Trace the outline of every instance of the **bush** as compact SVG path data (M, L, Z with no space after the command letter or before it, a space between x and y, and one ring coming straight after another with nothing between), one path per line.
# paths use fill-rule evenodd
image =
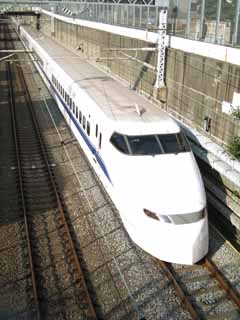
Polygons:
M238 106L238 108L233 110L231 114L234 118L239 119L240 119L240 109Z
M237 159L240 160L240 137L234 137L232 141L231 142L228 147L228 151Z

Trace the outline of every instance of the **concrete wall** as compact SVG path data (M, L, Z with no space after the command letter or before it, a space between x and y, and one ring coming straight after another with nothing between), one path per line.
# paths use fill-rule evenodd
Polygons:
M240 121L222 112L222 101L232 103L234 92L240 92L240 67L226 63L192 54L188 54L174 49L169 49L167 57L167 83L169 95L168 96L168 105L171 110L178 115L179 118L184 117L188 123L202 131L203 127L204 119L207 116L212 119L210 132L208 133L211 138L221 144L228 144L234 136L240 135Z

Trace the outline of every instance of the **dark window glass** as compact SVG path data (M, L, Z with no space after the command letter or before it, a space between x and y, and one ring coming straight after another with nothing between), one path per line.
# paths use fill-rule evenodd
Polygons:
M97 138L98 136L98 125L96 125L96 129L95 134Z
M90 134L90 123L91 122L87 121L87 131L88 137Z
M190 151L190 149L186 139L182 133L178 133L180 134L174 134L158 135L160 141L164 151L164 153L174 153L185 152Z
M83 127L84 131L86 127L86 119L84 115L83 117Z
M134 155L152 155L161 154L162 152L159 144L157 139L155 135L148 135L146 136L128 136L127 138L129 142L131 150L131 153Z
M102 142L102 134L100 132L99 139L99 147L101 150Z
M72 109L72 105L73 107L72 103L72 99L70 97L69 100L70 109ZM73 113L75 111L73 108ZM75 106L74 105L74 107L75 107Z
M121 152L125 154L129 154L129 152L124 136L120 134L116 133L114 133L111 138L110 141L115 148Z
M79 122L82 123L82 113L83 112L79 111Z
M137 155L155 155L164 154L185 152L189 152L190 148L186 138L182 132L175 134L152 135L138 136L128 136L120 134L115 132L111 137L110 142L120 151L126 154Z
M164 153L174 153L178 152L179 148L178 147L178 141L177 143L176 135L172 134L168 134L164 135L159 135L159 138L162 146L164 150Z
M177 138L181 152L189 152L191 150L190 147L190 146L186 137L181 131L178 135L177 133Z
M76 105L76 112L75 115L76 113L76 118L78 118L78 107ZM74 107L75 105L73 101Z

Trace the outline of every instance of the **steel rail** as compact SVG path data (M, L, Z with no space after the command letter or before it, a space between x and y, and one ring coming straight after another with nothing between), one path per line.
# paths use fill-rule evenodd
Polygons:
M207 257L198 265L186 267L186 269L193 270L196 266L202 267L208 270L210 276L217 280L220 288L226 292L228 297L237 307L236 311L240 312L240 298L238 294L232 287L218 269ZM195 320L201 318L195 309L194 305L190 301L189 296L182 287L178 280L176 279L175 272L171 264L160 260L156 260L157 264L159 264L164 271L168 278L172 283L186 310L190 313L191 317Z
M213 262L212 262L207 258L206 257L203 263L204 267L208 270L210 274L214 276L214 277L218 282L221 288L225 290L230 299L237 305L239 311L240 313L240 298L238 294L234 291L232 287L218 269L214 264Z
M90 297L85 279L82 271L76 251L72 238L66 219L60 198L52 172L52 170L48 160L47 151L41 135L39 126L33 109L33 105L27 86L22 70L21 68L18 72L22 82L25 89L25 94L27 102L31 115L39 142L42 153L46 166L52 185L56 198L58 207L61 217L65 233L67 237L73 256L73 257L81 283L84 289L89 309L88 310L90 319L97 319L93 304Z
M21 164L20 155L20 149L17 136L16 124L15 103L14 95L13 82L11 74L11 67L9 63L7 63L7 74L9 85L9 98L11 114L12 123L12 127L14 139L16 156L19 183L21 199L23 215L24 219L24 227L26 235L28 252L28 256L30 265L32 284L33 288L33 292L36 309L36 313L37 319L41 318L37 288L36 283L36 279L33 262L33 257L30 236L29 227L27 217L27 212L24 194L24 189L23 184Z
M170 281L173 285L177 293L177 294L181 300L181 301L185 308L190 314L192 318L192 319L196 320L200 318L199 317L195 309L189 300L188 296L187 295L183 289L181 287L176 279L174 275L174 273L171 267L171 264L160 260L157 260L157 262L165 272L165 273Z

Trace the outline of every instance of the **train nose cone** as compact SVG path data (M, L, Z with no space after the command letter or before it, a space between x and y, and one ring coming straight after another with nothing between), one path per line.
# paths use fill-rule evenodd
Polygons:
M198 168L189 164L189 155L178 156L174 155L163 159L154 157L150 163L147 170L141 174L141 179L144 183L140 184L139 177L134 178L135 183L134 190L135 188L138 201L142 202L143 207L160 214L167 214L193 212L200 210L206 206L206 202L205 193L200 174Z

